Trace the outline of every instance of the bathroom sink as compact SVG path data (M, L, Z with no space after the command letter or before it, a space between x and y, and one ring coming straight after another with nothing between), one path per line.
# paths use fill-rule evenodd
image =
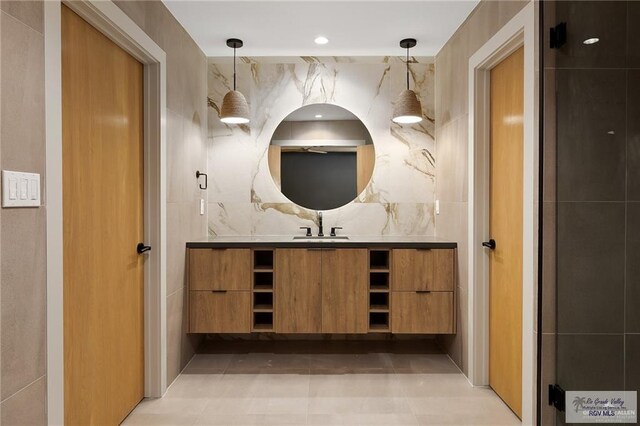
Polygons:
M350 238L347 236L321 236L323 237L317 236L294 236L293 239L296 240L322 241L341 240L347 240Z

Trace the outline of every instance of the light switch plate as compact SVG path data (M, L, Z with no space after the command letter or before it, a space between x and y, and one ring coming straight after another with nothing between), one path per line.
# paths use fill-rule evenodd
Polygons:
M438 215L440 214L440 204L439 200L435 200L435 214Z
M39 207L41 202L40 189L40 174L34 173L27 173L4 170L2 172L2 208L29 207Z

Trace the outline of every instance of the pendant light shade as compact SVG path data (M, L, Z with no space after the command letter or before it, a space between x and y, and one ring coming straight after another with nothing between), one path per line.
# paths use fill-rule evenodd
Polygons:
M392 120L393 121L400 124L412 124L422 121L422 109L420 101L418 97L414 91L409 89L409 49L417 44L416 39L403 39L400 43L400 47L407 49L406 66L406 89L401 92L395 103Z
M243 46L243 42L238 39L228 39L226 43L227 46L234 49L234 63L233 86L233 90L228 92L223 99L220 114L220 118L223 123L232 124L244 124L249 123L250 119L249 108L246 99L243 94L236 90L236 49Z
M247 102L244 96L241 92L234 90L230 91L224 96L220 114L221 121L228 124L245 124L249 122L249 110Z

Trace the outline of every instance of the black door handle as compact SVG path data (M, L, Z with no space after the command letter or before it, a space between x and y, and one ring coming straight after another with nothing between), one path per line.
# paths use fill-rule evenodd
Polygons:
M495 250L496 246L496 242L494 239L490 239L490 240L486 242L482 242L482 246L485 247L489 248L491 250Z
M151 246L147 246L143 244L145 243L138 243L137 247L136 248L138 254L141 254L151 250Z

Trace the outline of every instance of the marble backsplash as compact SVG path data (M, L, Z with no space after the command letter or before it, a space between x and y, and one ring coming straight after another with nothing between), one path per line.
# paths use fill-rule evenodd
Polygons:
M420 124L400 126L390 120L395 99L405 85L405 66L402 59L396 57L362 58L335 57L255 58L242 57L237 62L237 87L246 97L250 107L252 120L249 125L229 126L219 121L219 109L224 96L233 84L233 64L229 58L208 58L208 121L209 125L208 154L209 187L208 192L208 236L261 235L292 235L298 233L300 226L312 226L316 233L316 212L296 205L285 197L272 180L268 167L267 153L271 136L283 118L301 106L316 103L330 103L346 108L360 118L372 135L376 153L376 161L372 179L365 191L354 201L340 208L323 212L325 229L342 225L344 234L358 236L377 236L434 235L435 162L434 119L434 58L411 58L411 86L420 95L425 119Z

